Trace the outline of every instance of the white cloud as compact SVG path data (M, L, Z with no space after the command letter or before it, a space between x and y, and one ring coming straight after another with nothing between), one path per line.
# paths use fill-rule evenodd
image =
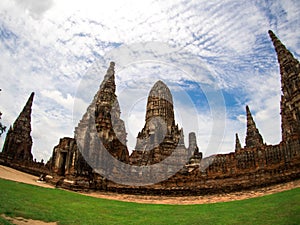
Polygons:
M72 109L74 105L74 98L68 93L65 99L65 96L64 98L62 93L56 90L51 91L47 90L42 90L41 93L43 96L49 98L53 100L62 106L70 111L72 111Z
M237 119L243 115L245 104L249 104L261 133L268 143L278 143L280 136L279 97L280 93L279 72L275 53L266 31L271 28L293 53L299 56L300 48L298 29L300 22L300 6L298 0L280 1L271 1L241 2L230 0L222 1L196 1L184 2L180 0L172 1L93 1L49 0L38 2L31 0L1 0L0 5L0 76L5 82L1 83L1 108L3 112L3 123L12 124L32 90L36 92L33 115L33 122L34 141L33 151L36 157L50 151L62 135L72 136L74 125L78 120L95 93L105 72L105 67L100 70L89 69L95 62L100 61L99 65L107 67L109 60L115 60L118 46L134 46L131 58L126 55L127 64L116 63L118 88L121 107L129 101L135 94L130 94L122 99L122 91L143 84L143 91L132 89L141 92L137 99L145 98L154 82L152 75L155 69L140 62L154 55L158 59L163 57L168 60L159 63L156 72L159 79L167 80L173 92L178 86L190 89L194 88L187 80L205 84L213 81L214 86L227 91L238 102L227 107L225 135L220 149L231 149L234 144L234 133L238 132L244 140L245 128L243 122ZM137 113L131 115L121 114L132 122L127 129L133 134L143 122L132 124L136 119L144 118L142 103L136 106ZM209 141L209 135L205 136L205 130L201 130L210 117L200 113L199 118L198 142L204 147ZM140 43L165 43L147 54L143 49L150 49ZM165 45L173 46L178 52L166 52ZM193 127L183 123L184 130L189 131ZM204 65L209 73L202 69Z
M50 9L53 4L53 0L45 0L41 1L31 0L14 0L16 3L18 5L28 12L35 18L39 18L45 12Z
M280 107L281 91L280 78L279 71L270 71L269 77L261 77L259 76L254 80L249 81L249 93L248 93L251 98L248 103L250 109L253 113L256 124L265 140L269 144L275 144L281 142L281 128ZM258 89L257 84L260 84Z

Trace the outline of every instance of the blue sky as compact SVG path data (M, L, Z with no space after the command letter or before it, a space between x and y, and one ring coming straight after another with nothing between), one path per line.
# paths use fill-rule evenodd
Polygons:
M33 106L32 119L33 155L39 160L49 158L53 148L63 136L72 136L75 127L98 88L110 61L116 61L116 72L117 92L122 112L121 117L125 120L130 150L134 147L136 134L144 125L146 99L151 86L159 79L167 83L173 94L177 123L184 128L185 137L192 131L196 132L199 148L205 155L234 151L234 134L238 132L243 146L245 138L245 104L249 105L257 125L267 144L275 144L280 142L280 117L279 112L280 90L280 75L275 52L267 32L271 28L296 58L300 58L300 40L299 36L300 16L300 2L296 0L276 1L236 1L232 0L218 1L177 1L112 1L26 0L2 0L0 4L0 70L1 78L0 109L3 113L2 119L4 124L8 126L13 123L32 91L36 93ZM5 136L0 139L1 147Z

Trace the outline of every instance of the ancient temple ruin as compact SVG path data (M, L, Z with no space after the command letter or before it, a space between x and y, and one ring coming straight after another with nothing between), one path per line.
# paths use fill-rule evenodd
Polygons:
M133 165L143 166L144 165L149 165L161 162L163 160L167 157L171 155L175 148L182 146L184 146L183 135L183 130L178 128L178 126L175 122L174 116L173 101L171 93L169 89L163 82L159 80L154 85L150 91L147 104L146 111L145 124L143 129L138 133L136 146L135 149L130 156L130 163Z
M13 124L9 129L7 133L4 145L2 150L2 154L13 159L23 161L23 160L28 161L33 161L33 156L31 152L32 145L31 128L31 116L32 106L34 95L33 91L23 109Z
M69 152L70 156L61 159L67 171L73 171L73 175L93 174L93 178L98 177L96 182L103 181L97 186L107 190L132 193L189 194L197 194L210 193L216 191L229 191L275 183L297 178L300 176L300 123L300 108L299 63L273 33L268 31L276 51L280 68L282 90L281 105L282 127L282 141L277 145L268 145L264 143L263 138L258 129L248 106L246 106L247 128L244 148L241 144L237 133L234 152L225 154L219 154L203 158L196 141L196 136L193 132L189 134L189 147L185 147L183 136L183 128L179 129L174 118L173 98L169 89L163 81L157 81L149 92L145 118L145 124L142 130L138 133L136 145L130 156L126 146L126 132L124 123L120 118L120 108L115 92L114 63L111 63L98 92L75 131L75 139L81 143L80 151L75 149L69 144L62 144L67 141L62 139L60 144L59 151ZM101 152L106 149L115 158L128 164L141 167L157 164L170 156L178 147L183 152L188 151L193 153L182 169L172 176L165 180L156 184L140 187L128 186L112 182L107 180L104 185L102 175L95 173L88 165L96 165L100 163L109 163L101 161ZM58 157L53 156L52 161L56 166L61 165ZM71 157L72 151L76 156ZM57 151L58 147L55 147L54 152ZM72 138L71 143L76 141Z
M285 46L281 42L275 35L272 31L269 31L269 34L273 43L276 52L280 70L281 78L281 88L282 92L280 105L281 103L282 135L282 141L286 142L290 140L299 139L300 137L300 87L300 80L299 76L300 72L300 66L299 62Z
M235 137L235 141L236 139L235 144L235 152L239 151L242 147L241 146L241 145L238 134L236 132Z
M117 97L115 93L116 89L115 80L114 62L111 62L100 88L97 98L95 109L95 123L97 132L101 142L107 151L111 154L117 159L123 162L129 162L129 155L128 150L126 144L127 140L127 136L124 121L120 119L120 108L119 103Z
M77 164L79 159L78 158L78 152L76 142L74 138L70 138L66 137L65 138L61 138L58 145L54 147L51 159L51 163L52 172L53 172L61 176L63 176L76 173L75 172L75 163Z
M213 155L204 158L197 145L195 132L190 132L188 147L185 146L183 128L179 129L175 121L173 99L171 92L165 83L160 80L155 83L149 93L146 109L145 124L143 128L137 135L137 140L135 148L130 156L127 147L127 135L124 123L120 116L121 112L116 93L114 62L111 63L101 84L93 100L75 129L74 138L61 138L58 145L54 147L52 156L48 163L49 168L48 173L52 175L48 182L70 189L94 189L126 193L145 194L196 195L217 192L227 192L279 183L300 178L300 64L275 35L272 31L268 31L277 55L280 70L281 80L281 115L282 141L276 145L269 145L264 142L248 106L246 106L247 127L246 132L245 144L243 148L237 133L235 139L235 149L230 153ZM30 117L33 94L32 94L22 112L8 133L0 160L3 155L8 155L12 158L21 158L32 161L31 148L32 143L30 135ZM144 176L142 170L165 161L172 155L173 159L166 165L169 169L183 158L184 153L191 153L180 169L163 180L159 182L146 185L128 185L110 180L108 175L113 174L120 175L125 180L139 173L138 179ZM97 169L104 165L108 169L101 174ZM133 169L122 175L127 167L131 165ZM123 163L121 167L115 165L116 160ZM139 172L137 168L143 168Z
M252 115L248 106L247 104L246 108L247 122L247 128L246 137L245 144L246 142L245 148L258 147L262 145L263 145L263 139L257 128L255 123L252 117Z
M65 138L61 139L59 144L54 148L51 160L52 170L60 175L86 175L90 176L93 172L92 167L97 168L100 163L108 164L107 168L112 168L109 161L105 160L104 154L107 150L112 156L121 161L127 163L129 162L129 155L126 144L127 141L124 121L120 119L120 109L115 90L116 86L115 84L114 63L112 62L109 67L102 83L92 102L83 116L75 130L75 138Z

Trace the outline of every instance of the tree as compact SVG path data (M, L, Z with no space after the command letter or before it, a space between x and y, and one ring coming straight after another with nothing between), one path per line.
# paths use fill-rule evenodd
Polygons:
M1 136L5 131L6 129L6 126L5 126L0 122L0 138ZM0 119L1 121L1 119L2 114L0 110ZM1 92L1 88L0 90Z

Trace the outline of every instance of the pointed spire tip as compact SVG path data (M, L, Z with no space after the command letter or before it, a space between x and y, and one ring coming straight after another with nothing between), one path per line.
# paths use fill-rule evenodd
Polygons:
M110 67L114 67L115 66L115 62L111 61L110 63Z
M27 104L32 104L33 99L35 94L36 93L32 92L29 97L27 101Z

